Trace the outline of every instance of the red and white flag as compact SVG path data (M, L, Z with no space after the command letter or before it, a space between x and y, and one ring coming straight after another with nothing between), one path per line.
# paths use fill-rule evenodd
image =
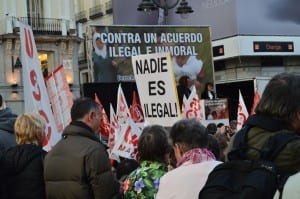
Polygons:
M112 154L118 155L125 158L138 160L137 159L137 150L138 140L142 132L142 130L134 123L132 119L129 118L127 122L124 126L121 131L120 136L117 141L112 151Z
M120 130L120 126L118 122L117 117L111 104L110 105L110 131L108 139L108 144L109 150L108 148L109 157L110 159L114 159L115 160L120 161L118 155L112 153L112 151L118 139Z
M117 138L116 134L117 134L120 128L116 115L111 104L110 105L110 132L108 142L108 146L110 150L112 150L115 144L115 142Z
M182 113L182 117L185 119L189 119L193 118L199 120L204 120L204 104L203 100L199 100L199 98L194 85L193 85L191 93L187 100L185 99L187 98L183 98Z
M108 138L109 137L110 129L110 123L108 119L108 117L104 108L101 102L96 93L95 94L95 102L99 104L99 109L101 113L101 120L99 126L100 124L100 136L104 136Z
M43 144L45 150L50 150L61 138L61 133L57 130L55 122L53 113L51 108L50 101L41 69L36 46L33 34L31 27L20 22L21 60L22 64L23 76L24 96L25 112L34 112L38 114L45 119L46 123L45 133L46 137Z
M256 114L255 113L256 106L258 105L258 104L260 100L260 96L258 90L259 89L256 89L254 97L253 104L252 106L250 115Z
M188 100L184 94L183 96L183 100L181 109L182 113L183 113L187 105L188 101Z
M133 91L133 94L132 103L130 107L130 112L132 119L135 123L143 123L144 121L144 116L142 108L140 103L139 98L136 93L136 91Z
M237 130L240 130L247 119L249 115L247 109L245 105L244 100L240 91L239 89L239 102L238 106L237 121Z
M116 114L118 121L120 125L125 124L126 124L128 119L131 118L131 117L124 94L120 83L118 90L117 103L117 107Z
M73 106L73 97L71 92L70 91L69 86L67 82L65 70L63 65L60 65L54 69L54 71L49 74L45 79L45 84L46 82L49 97L52 107L53 115L54 113L54 118L58 132L63 132L63 130L71 121L71 115L70 115L72 104Z

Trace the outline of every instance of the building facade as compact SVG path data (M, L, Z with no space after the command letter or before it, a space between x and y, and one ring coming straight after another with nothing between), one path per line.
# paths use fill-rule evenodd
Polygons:
M22 80L22 64L20 61L20 50L19 23L22 22L30 25L33 31L39 57L40 66L45 78L50 73L58 66L63 64L65 69L68 83L73 94L73 99L81 95L80 81L85 82L89 81L88 68L88 61L86 47L90 42L88 37L84 34L89 24L98 23L112 23L112 2L107 0L45 0L2 0L0 7L0 92L9 107L16 113L22 113L24 110L24 90Z

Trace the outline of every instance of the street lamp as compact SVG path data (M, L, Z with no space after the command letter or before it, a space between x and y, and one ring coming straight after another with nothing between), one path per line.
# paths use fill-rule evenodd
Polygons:
M159 8L163 9L164 19L164 24L166 24L166 18L168 14L168 10L173 8L177 6L180 0L176 0L173 4L169 4L168 5L167 0L142 0L137 9L139 11L143 11L149 14L153 11L158 9ZM176 14L180 14L182 18L187 18L190 13L194 13L192 9L185 0L181 0L180 4L177 8Z

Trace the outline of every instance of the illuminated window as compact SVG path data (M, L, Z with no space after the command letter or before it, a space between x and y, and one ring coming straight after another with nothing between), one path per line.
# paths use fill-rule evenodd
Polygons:
M48 76L48 70L49 72L48 63L48 55L45 53L38 53L38 57L39 59L40 65L43 75L44 78Z

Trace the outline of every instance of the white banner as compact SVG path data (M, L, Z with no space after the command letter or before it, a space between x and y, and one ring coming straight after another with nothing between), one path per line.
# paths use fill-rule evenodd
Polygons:
M148 54L142 55L132 56L132 64L141 103L145 118L145 120L151 124L159 124L165 126L171 126L177 121L182 118L181 117L180 109L178 100L174 74L173 69L170 53L158 53L154 54Z
M53 114L51 110L50 103L47 91L42 73L39 62L38 55L31 27L20 22L20 30L21 52L21 59L22 63L24 92L25 112L36 112L44 118L47 123L46 132L46 139L44 143L44 149L48 151L53 146L57 143L61 136L58 132L55 125L54 120Z
M59 65L46 79L46 83L48 91L48 92L52 106L52 108L57 129L61 133L65 127L71 122L71 118L70 114L71 108L73 104L73 98L68 85L65 72L63 65Z
M128 119L127 123L126 123L122 129L120 133L120 137L117 139L114 147L112 151L113 156L114 155L118 155L125 158L132 159L137 159L137 152L138 140L142 132L142 130L134 123L132 119Z

